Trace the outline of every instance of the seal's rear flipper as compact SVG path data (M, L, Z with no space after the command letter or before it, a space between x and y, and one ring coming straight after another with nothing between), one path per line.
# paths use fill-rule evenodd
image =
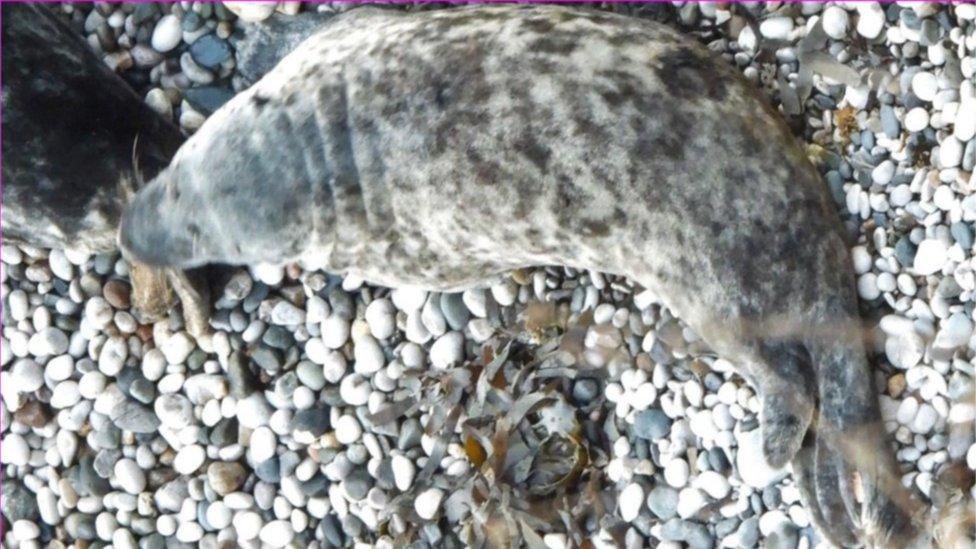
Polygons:
M815 462L812 472L817 501L829 528L851 519L860 532L860 538L872 547L911 547L916 541L919 533L913 521L921 504L900 482L900 472L887 439L878 404L872 375L858 333L810 348L816 366L820 405L816 426Z

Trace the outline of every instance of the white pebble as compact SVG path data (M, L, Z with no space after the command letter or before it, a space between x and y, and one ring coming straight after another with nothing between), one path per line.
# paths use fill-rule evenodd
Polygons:
M274 456L276 452L277 439L275 434L268 426L261 426L254 430L251 435L250 442L250 452L253 460L257 465Z
M203 464L206 458L206 452L202 446L194 444L181 448L177 453L174 459L173 466L176 471L183 475L190 475L196 472Z
M115 463L114 470L115 478L121 488L130 494L137 495L145 489L147 483L145 475L142 470L134 460L128 458L124 458Z
M822 22L824 31L830 37L834 39L840 39L845 38L848 31L849 22L849 18L846 10L836 6L829 6L823 11Z
M415 509L420 518L427 520L433 519L437 514L444 495L443 491L437 488L430 488L417 495L414 504Z
M285 547L290 543L294 537L294 531L291 525L288 521L280 520L276 520L268 523L261 527L259 537L262 542L272 547Z
M671 486L677 488L683 487L687 484L689 475L689 467L687 462L679 458L674 458L665 465L664 472L665 481Z
M642 487L636 483L630 484L620 492L618 502L620 515L623 520L627 522L631 522L637 518L644 501L644 492Z
M464 335L458 332L451 331L438 338L431 347L430 352L430 360L434 368L445 369L458 363L464 358Z
M910 110L909 110L904 119L904 124L906 129L911 132L920 132L929 126L929 115L927 110L922 107L916 107Z
M360 438L362 434L362 428L356 418L350 415L342 415L337 421L335 425L335 430L336 440L342 444L348 445L357 442Z
M941 240L933 239L925 239L919 245L913 263L914 270L921 275L930 275L941 271L947 259L948 250L945 244Z
M174 15L165 15L157 22L151 38L151 44L154 49L159 52L167 52L173 49L180 44L182 37L181 20Z
M885 23L885 18L883 10L877 2L869 2L871 3L858 4L857 8L859 15L857 26L858 33L871 41L880 35Z
M396 453L391 460L391 467L393 474L396 487L401 491L406 491L410 489L413 483L416 471L416 467L411 459Z

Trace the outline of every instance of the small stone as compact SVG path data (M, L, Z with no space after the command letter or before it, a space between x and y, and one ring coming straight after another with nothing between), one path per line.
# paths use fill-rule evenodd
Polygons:
M291 422L291 429L297 431L306 432L315 437L322 436L328 429L330 424L329 419L329 408L324 405L317 405L317 406L296 412Z
M247 428L254 429L264 425L267 425L273 412L264 395L260 392L254 392L249 396L239 401L237 407L237 417L241 425Z
M157 22L152 35L151 42L152 47L157 51L163 53L171 51L179 45L182 39L182 33L181 24L179 18L174 15L165 15Z
M931 275L941 271L947 259L948 250L945 244L941 240L935 239L927 239L922 241L919 245L913 261L913 267L916 272L921 275Z
M970 251L973 247L974 240L972 227L967 223L961 221L953 223L950 227L950 232L954 240L966 251Z
M196 472L203 464L206 458L206 452L202 446L194 444L181 448L177 453L174 459L173 464L174 469L179 473L183 475L190 475Z
M217 110L226 103L234 96L234 92L230 89L222 86L212 85L192 87L184 91L184 99L195 109L206 115L211 114Z
M956 115L953 135L958 140L964 143L969 141L976 137L976 98L968 97L963 98L957 111Z
M461 293L446 293L441 295L440 302L440 308L451 330L462 331L470 319L470 312L465 304Z
M365 319L373 336L379 340L387 339L393 335L396 329L395 318L395 309L391 301L384 298L380 298L372 301L367 307L365 313Z
M336 438L340 443L348 445L357 442L362 434L362 428L355 417L348 415L342 415L337 421L334 427L335 428Z
M391 460L391 467L396 487L404 493L412 487L416 472L416 467L412 461L400 454L395 454Z
M939 156L939 163L942 168L949 168L958 167L962 161L963 156L964 146L959 140L952 136L948 136L940 143ZM942 188L948 189L948 187L943 186Z
M871 3L858 4L857 7L859 15L857 26L857 32L869 40L877 38L882 32L885 22L885 16L883 10L877 2L869 2Z
M666 437L671 428L672 420L665 413L658 409L653 408L640 411L634 417L634 432L636 436L648 440L658 440Z
M185 396L178 394L163 394L154 402L154 410L156 415L164 426L171 429L176 430L182 429L190 425L194 420L193 405ZM239 404L238 412L240 412L240 402Z
M242 20L248 22L258 22L268 18L273 14L278 5L277 1L225 1L221 3Z
M268 523L261 527L259 536L260 540L269 546L277 548L284 547L290 544L294 538L294 531L290 522L283 520L275 520Z
M137 495L146 489L147 483L146 477L142 470L134 460L128 458L124 458L115 463L114 469L114 477L121 488L130 494Z
M350 325L349 321L336 315L332 315L321 323L322 342L330 349L339 349L348 341L350 334Z
M944 321L942 327L938 332L934 341L933 346L940 349L954 349L966 345L974 335L973 328L973 323L968 316L963 313L954 313L948 319Z
M431 347L429 357L432 365L436 368L445 369L455 365L462 361L464 357L464 336L459 332L451 331L438 338Z
M40 365L33 360L27 359L21 359L14 363L11 373L10 380L13 386L13 390L20 393L32 393L44 385L44 372Z
M794 26L793 20L788 17L773 17L763 20L760 24L760 34L767 39L776 40L788 40L793 30Z
M930 120L928 112L924 107L915 107L908 111L904 119L905 129L913 133L921 132L927 128Z
M119 402L112 408L110 416L111 421L120 429L134 433L153 433L157 431L161 423L159 418L149 409L145 406L129 400L124 400Z
M873 182L879 185L886 185L891 181L895 174L896 167L895 163L890 160L885 160L872 170L872 178Z
M676 488L684 487L687 483L689 478L689 464L684 460L679 458L675 458L666 463L664 469L664 478L669 485Z
M28 346L28 352L35 357L44 357L64 354L68 350L69 342L67 335L60 329L53 327L48 327L36 333L29 339Z
M415 510L422 520L432 520L437 514L444 495L443 491L437 488L430 488L420 493L416 498L414 504Z
M920 99L924 101L932 101L936 96L939 90L938 81L937 77L930 72L924 71L918 71L912 78L911 85L913 93Z
M663 520L667 520L676 516L679 492L672 487L661 485L656 485L647 496L647 505L654 515Z
M219 69L222 63L231 58L232 54L231 48L227 42L213 34L207 34L194 41L190 47L190 53L196 63L205 68L214 70Z
M239 463L231 462L214 462L207 468L207 479L210 486L217 494L223 496L235 491L241 486L246 478L247 474L243 467Z
M829 6L823 11L822 21L823 29L827 35L831 38L838 40L845 38L848 32L849 18L846 10L836 6Z
M0 462L20 466L24 466L28 464L30 457L30 448L27 442L21 435L14 433L9 433L4 436L3 441L3 451L0 455Z
M112 279L105 284L103 288L103 295L106 301L113 307L117 309L128 309L130 305L131 295L131 287L128 283L116 279Z
M702 471L695 480L694 485L707 493L711 498L719 500L724 499L731 492L731 487L726 477L714 471Z
M622 519L627 522L631 522L637 518L644 501L644 491L640 484L635 483L631 483L620 492L618 500L619 512Z
M256 463L261 463L271 458L276 454L277 442L277 438L274 432L268 426L260 426L251 433L250 446L251 458Z
M195 348L195 344L188 334L181 332L173 334L162 343L159 347L170 365L176 365L183 364Z
M304 324L306 316L306 312L293 304L285 300L281 300L276 303L271 312L271 322L278 325L287 326Z

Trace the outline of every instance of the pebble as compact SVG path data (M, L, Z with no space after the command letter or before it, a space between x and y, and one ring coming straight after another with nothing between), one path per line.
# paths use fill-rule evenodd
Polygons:
M885 18L883 10L877 2L867 2L869 3L857 4L858 13L859 15L856 29L859 34L872 41L880 35L885 23Z
M677 509L679 492L670 486L661 485L657 485L649 493L647 499L647 505L654 515L660 519L665 520L675 517L677 513Z
M838 40L845 38L848 32L849 18L846 10L836 6L829 6L824 9L822 19L823 29L827 35L831 38Z
M621 518L626 522L633 522L638 516L641 508L644 502L644 491L640 484L632 483L620 491L618 499L619 511Z
M649 440L658 440L665 437L671 429L672 421L665 413L657 409L652 408L638 412L634 417L634 431L637 437Z
M405 492L412 487L416 472L416 467L411 460L401 455L397 454L391 458L391 467L396 487L400 491Z
M248 22L259 22L271 16L274 12L278 4L277 1L225 1L221 3L228 9L238 16L242 20Z
M436 368L445 369L458 364L464 359L464 336L460 332L452 331L445 334L438 338L431 347L429 357L432 365Z
M919 245L914 258L913 265L914 270L919 274L925 276L934 274L941 271L947 259L948 249L944 243L940 240L934 239L925 239Z
M173 464L174 469L179 473L183 475L190 475L194 473L204 464L206 457L206 452L202 446L194 444L181 448L177 453L174 459Z
M275 520L263 525L260 529L259 537L261 541L271 547L284 547L290 544L294 538L295 533L290 522L283 520Z
M226 41L212 34L206 34L193 42L189 50L195 62L205 68L215 70L220 68L221 64L231 58L232 54L232 50Z
M210 464L207 470L207 480L210 487L219 495L224 496L237 490L243 483L247 475L245 470L239 463L233 462L215 462Z
M36 333L30 337L28 345L28 352L35 357L44 357L63 354L68 350L69 342L67 335L60 329L53 327L48 327Z
M432 520L437 514L444 496L443 491L437 488L428 488L416 496L414 503L414 507L419 517L424 520Z
M115 463L114 469L114 477L120 487L128 493L136 495L146 489L147 484L147 480L143 471L133 459L124 458Z
M682 459L672 459L664 465L664 477L666 482L671 486L677 488L681 488L685 486L689 479L689 466L687 462Z
M178 46L182 39L182 33L181 24L179 18L174 15L165 15L157 22L152 35L151 44L154 50L164 53L172 50Z
M921 107L915 107L908 111L905 116L904 121L905 128L910 132L916 133L921 132L928 127L930 119L928 111Z

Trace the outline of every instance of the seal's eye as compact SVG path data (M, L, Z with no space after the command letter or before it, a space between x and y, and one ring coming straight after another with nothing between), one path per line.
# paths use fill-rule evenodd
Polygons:
M171 200L175 201L179 200L181 194L179 189L175 181L170 181L167 186L167 190L168 196Z

